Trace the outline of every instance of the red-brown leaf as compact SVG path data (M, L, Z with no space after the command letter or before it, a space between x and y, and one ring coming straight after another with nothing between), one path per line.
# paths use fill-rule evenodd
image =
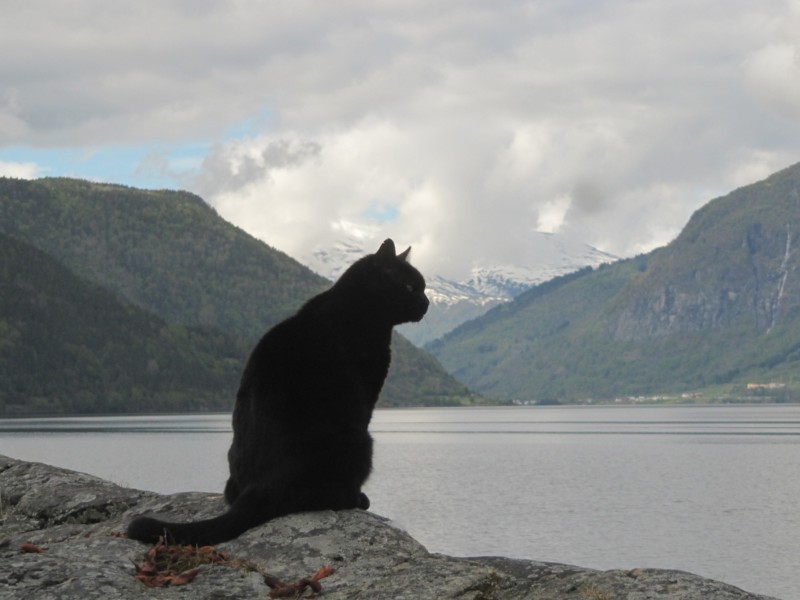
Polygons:
M313 575L311 579L315 581L319 581L319 580L327 577L335 573L335 568L328 566L323 566Z
M174 586L183 585L190 583L196 577L200 570L199 568L195 568L176 575L169 576L169 584Z

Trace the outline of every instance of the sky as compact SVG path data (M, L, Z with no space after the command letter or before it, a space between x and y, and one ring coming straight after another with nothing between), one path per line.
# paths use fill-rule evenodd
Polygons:
M536 231L556 234L624 257L647 251L673 240L695 210L714 198L800 161L800 0L339 0L335 1L165 0L125 3L102 0L6 0L0 22L0 175L23 178L69 176L147 188L185 189L199 194L225 219L291 255L302 257L347 235L365 235L368 243L392 236L400 247L412 246L413 261L424 271L459 278L477 263L526 264L539 260Z

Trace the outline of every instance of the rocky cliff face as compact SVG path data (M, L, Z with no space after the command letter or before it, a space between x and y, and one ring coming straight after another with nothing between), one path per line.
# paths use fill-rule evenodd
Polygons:
M150 588L135 578L135 564L143 564L148 547L117 535L135 513L156 512L183 519L208 517L222 510L222 498L195 493L166 496L123 488L91 476L34 463L27 463L0 456L0 596L5 599L73 600L132 598L273 598L280 588L269 588L264 575L292 584L317 573L321 566L330 566L336 571L320 581L322 598L338 599L367 598L371 600L413 598L571 600L633 598L669 600L769 600L728 585L682 572L648 569L602 572L559 564L496 558L462 559L428 553L418 542L377 515L361 511L305 513L277 519L250 531L234 541L220 546L229 560L200 566L189 583L178 587Z
M714 328L742 325L762 334L767 333L781 320L797 316L800 312L800 177L800 167L795 166L756 184L742 188L713 201L695 213L681 235L668 246L640 259L643 273L629 288L619 304L620 309L613 333L616 340L637 340Z

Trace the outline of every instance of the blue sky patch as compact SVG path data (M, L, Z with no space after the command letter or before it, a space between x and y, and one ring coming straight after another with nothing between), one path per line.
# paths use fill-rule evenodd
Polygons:
M368 209L368 210L364 212L362 216L370 220L381 222L389 222L397 220L399 213L396 206L389 204L375 204Z
M37 177L72 177L152 189L168 188L173 189L183 188L182 182L199 171L210 145L206 143L189 143L170 146L152 143L139 145L120 145L108 146L94 150L79 148L42 149L23 146L0 149L0 161L19 163L33 163L37 165Z

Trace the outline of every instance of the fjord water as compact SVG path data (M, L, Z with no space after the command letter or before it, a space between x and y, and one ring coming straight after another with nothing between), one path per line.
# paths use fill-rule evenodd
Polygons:
M499 555L560 562L601 569L654 567L686 570L786 600L798 597L800 540L800 405L762 405L754 406L653 406L531 407L377 410L371 427L376 440L375 469L366 489L374 511L393 520L433 551L457 555ZM193 415L0 420L0 453L92 473L124 485L167 493L190 490L221 491L227 475L225 454L231 438L229 415Z

